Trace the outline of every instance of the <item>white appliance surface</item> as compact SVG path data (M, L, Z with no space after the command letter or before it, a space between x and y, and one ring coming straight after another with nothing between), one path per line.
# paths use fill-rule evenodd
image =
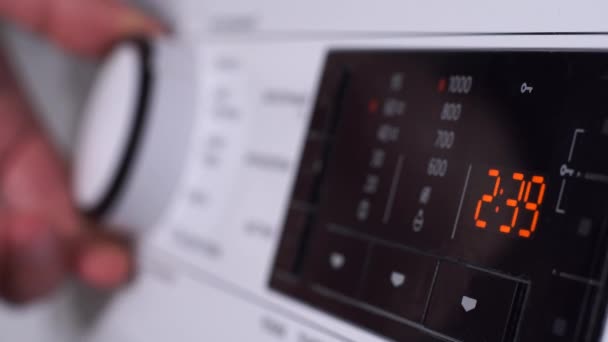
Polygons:
M69 293L53 305L38 309L29 315L3 312L0 321L0 338L24 341L144 341L384 341L380 337L276 293L268 288L269 274L307 126L325 56L332 48L537 48L608 49L608 34L591 34L608 32L607 3L596 1L525 1L495 2L467 0L457 2L380 0L374 1L311 1L289 2L273 0L253 1L186 0L141 2L158 13L165 13L177 28L175 38L193 46L196 52L197 104L197 123L188 150L188 160L172 204L140 243L138 275L131 285L110 299L86 323L77 318L79 312L71 302L91 300L86 295ZM220 115L229 106L234 115ZM78 103L80 94L66 102ZM230 97L218 95L229 91Z

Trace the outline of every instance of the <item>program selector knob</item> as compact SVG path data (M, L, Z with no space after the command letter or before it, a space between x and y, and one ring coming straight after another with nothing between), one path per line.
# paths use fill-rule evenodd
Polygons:
M74 173L74 196L81 209L124 233L138 235L155 225L171 201L184 168L195 119L197 90L195 52L193 46L164 40L151 42L143 40L134 40L122 44L113 51L100 70L86 105L75 152Z

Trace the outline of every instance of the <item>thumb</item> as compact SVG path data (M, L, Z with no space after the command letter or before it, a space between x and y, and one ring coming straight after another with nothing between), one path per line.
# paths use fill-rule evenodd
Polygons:
M129 241L123 238L106 233L100 230L100 228L87 225L76 245L74 264L76 273L82 281L95 288L103 290L116 288L123 284L129 279L134 268L132 262L133 259L131 255L132 249Z

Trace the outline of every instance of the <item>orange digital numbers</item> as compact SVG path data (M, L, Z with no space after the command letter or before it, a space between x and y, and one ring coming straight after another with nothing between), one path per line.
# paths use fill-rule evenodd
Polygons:
M529 228L520 228L519 232L519 236L525 238L529 238L531 234L535 232L538 222L539 208L543 201L546 188L546 185L543 177L539 176L533 176L531 181L527 183L525 195L524 200L524 205L525 209L532 212L532 220ZM536 201L530 202L530 197L531 189L533 185L538 185L538 193Z
M490 169L488 175L496 178L493 192L492 194L483 194L481 200L478 201L475 214L475 223L476 227L483 229L487 228L487 221L480 219L481 210L484 203L490 204L493 203L494 199L497 195L501 180L499 171L494 169Z
M530 238L536 230L539 216L539 209L543 202L545 194L546 186L544 177L540 176L532 176L531 180L526 180L525 174L517 172L513 173L511 177L508 177L506 182L502 182L500 171L496 169L489 169L488 176L495 179L493 189L491 194L483 194L477 203L474 216L475 226L481 229L489 229L489 219L483 219L483 208L488 205L497 215L503 208L503 204L512 213L509 219L497 225L498 231L504 234L510 234L516 231L518 236L522 238ZM509 182L509 178L516 183L512 198L508 198L501 202L501 200L505 194L503 183ZM521 224L520 214L523 210L530 213L531 220L527 225Z

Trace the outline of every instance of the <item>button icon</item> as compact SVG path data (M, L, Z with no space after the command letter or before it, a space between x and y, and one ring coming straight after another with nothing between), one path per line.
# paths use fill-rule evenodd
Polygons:
M465 311L465 312L469 312L475 310L477 306L478 301L475 299L467 296L463 296L461 301L461 305Z
M405 283L406 277L405 275L399 272L393 271L391 274L390 279L391 283L393 286L393 287L397 288L401 287Z
M563 177L568 176L573 177L575 174L575 170L571 168L569 168L567 164L563 164L560 168L560 175Z
M529 84L525 82L521 84L520 90L521 94L526 94L524 93L532 94L532 93L534 89L535 88L530 85L527 85Z
M424 224L424 211L423 209L419 209L417 213L412 222L412 228L414 232L418 232L422 231Z
M334 252L330 254L330 256L329 261L330 265L334 270L338 270L342 269L346 261L345 257L342 253Z

